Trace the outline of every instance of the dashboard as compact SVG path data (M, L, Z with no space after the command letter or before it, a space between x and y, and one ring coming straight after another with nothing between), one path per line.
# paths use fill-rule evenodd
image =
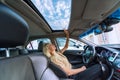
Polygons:
M98 54L103 58L105 59L115 67L113 68L120 69L120 50L114 49L115 48L103 47L96 47L95 49L97 53Z
M94 48L96 49L95 50L98 55L98 57L102 58L102 60L107 62L107 65L108 63L113 70L114 68L113 76L115 79L116 80L120 80L120 47L115 48L111 47L106 46L108 47L102 46L98 46Z
M106 57L105 58L109 60L107 61L114 62L117 57L118 57L119 53L118 52L114 53L108 50L103 50L99 53L102 57Z

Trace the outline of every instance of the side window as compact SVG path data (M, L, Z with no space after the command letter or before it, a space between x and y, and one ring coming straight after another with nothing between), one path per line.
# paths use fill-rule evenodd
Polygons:
M74 39L72 39L70 37L69 42L68 49L66 50L84 50L84 48L83 48L85 44L84 43ZM59 47L61 50L63 48L66 42L66 38L58 38L56 39Z
M27 49L30 50L37 50L39 45L37 45L41 42L46 43L51 43L50 39L46 38L41 38L43 39L39 39L31 41L27 46Z

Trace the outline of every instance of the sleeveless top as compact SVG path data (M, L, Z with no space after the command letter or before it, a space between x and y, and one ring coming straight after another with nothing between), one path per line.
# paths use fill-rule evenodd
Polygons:
M69 62L67 58L67 57L62 54L58 52L56 53L54 53L54 55L50 57L50 60L54 63L62 68L65 67L71 69L72 67L72 66Z

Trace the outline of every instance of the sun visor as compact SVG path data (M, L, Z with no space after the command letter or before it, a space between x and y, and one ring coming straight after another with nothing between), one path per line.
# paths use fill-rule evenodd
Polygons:
M82 18L85 19L99 19L103 18L103 16L107 14L111 9L115 7L115 5L120 1L118 0L88 0L84 13Z

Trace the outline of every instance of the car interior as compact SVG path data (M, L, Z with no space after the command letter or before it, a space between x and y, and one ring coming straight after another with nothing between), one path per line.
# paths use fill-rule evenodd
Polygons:
M22 56L11 58L4 59L0 61L0 80L59 80L59 79L48 66L48 62L44 55L28 55L26 56ZM0 42L1 46L0 47L3 48L15 47L16 46L23 45L26 41L28 38L29 32L29 28L25 20L18 15L16 13L6 6L2 4L0 4L0 12L1 18L0 20L2 23L0 23L1 27L0 32L1 36L5 36L0 38ZM8 31L5 34L4 30ZM6 21L4 22L1 21ZM2 20L3 19L5 20ZM9 24L10 23L12 24Z
M52 28L50 24L46 21L42 14L38 10L32 2L33 0L0 0L0 53L0 80L74 80L69 77L61 68L53 63L44 55L42 50L44 43L45 42L39 41L37 49L33 49L33 46L30 50L27 48L28 44L32 45L32 41L34 40L46 38L50 39L50 42L54 44L57 48L58 52L60 49L56 46L58 46L56 39L56 38L60 38L65 37L64 30L63 28L61 29L56 30ZM103 21L112 13L117 9L120 7L120 0L99 0L101 1L95 0L71 0L71 11L69 25L67 29L69 32L71 40L74 39L78 40L80 39L80 34L82 34L86 31L92 28L97 24L99 24ZM64 55L67 57L70 62L75 68L80 67L84 64L88 66L88 67L97 63L99 63L102 67L102 62L106 64L107 64L109 70L105 74L103 71L103 77L99 79L95 79L98 80L120 80L120 68L116 68L114 69L112 65L113 61L107 62L105 57L103 60L103 56L101 57L103 49L107 54L108 52L115 53L115 55L119 55L119 51L105 46L92 46L88 43L82 40L79 40L85 43L84 50L67 50ZM85 54L85 55L82 53L89 53L90 55L91 56ZM114 74L116 75L114 79L113 77ZM76 45L74 46L79 47L81 46ZM118 70L114 73L115 69ZM95 54L98 53L100 54Z

